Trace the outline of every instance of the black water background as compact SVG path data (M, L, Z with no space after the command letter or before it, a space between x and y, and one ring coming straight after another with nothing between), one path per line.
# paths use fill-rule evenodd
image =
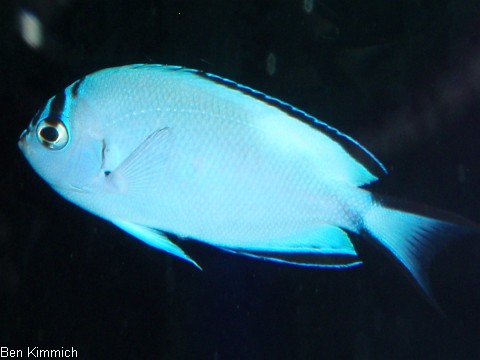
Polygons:
M144 245L106 223L63 201L34 174L16 147L16 140L38 108L52 95L86 73L105 67L130 63L168 63L202 69L235 80L293 104L357 138L383 161L391 174L373 190L449 210L480 222L478 200L480 193L478 98L480 73L479 5L474 1L403 1L391 2L315 1L312 12L307 12L303 1L128 1L3 2L0 6L0 83L2 171L0 230L0 344L15 350L37 345L44 348L75 347L81 358L242 359L472 359L480 357L480 283L478 238L461 240L441 255L431 271L436 294L448 318L441 317L385 257L360 241L359 245L367 266L349 271L320 271L253 260L191 243L185 249L203 266L202 273L187 264ZM26 9L37 15L44 25L45 45L34 50L23 41L17 16Z

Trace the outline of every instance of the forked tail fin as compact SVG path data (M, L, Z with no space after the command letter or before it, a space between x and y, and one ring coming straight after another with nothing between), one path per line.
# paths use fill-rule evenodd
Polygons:
M433 210L434 217L427 215L422 215L395 209L384 205L380 202L376 202L364 217L364 229L392 254L407 271L423 292L435 307L439 307L433 295L429 275L430 266L435 255L442 248L451 240L461 235L472 233L480 233L480 227L476 224L451 214Z

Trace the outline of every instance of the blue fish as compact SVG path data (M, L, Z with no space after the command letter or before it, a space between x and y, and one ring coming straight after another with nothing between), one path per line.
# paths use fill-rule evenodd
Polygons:
M411 213L398 208L364 188L387 171L376 157L352 138L287 103L218 76L182 67L140 64L105 69L79 79L49 100L43 110L38 112L20 138L19 146L35 171L56 191L66 199L110 222L148 244L196 264L180 247L183 240L192 239L232 252L285 263L326 268L344 268L359 265L361 261L350 239L352 233L374 242L398 261L428 297L432 295L427 271L436 249L453 236L474 225L457 218Z

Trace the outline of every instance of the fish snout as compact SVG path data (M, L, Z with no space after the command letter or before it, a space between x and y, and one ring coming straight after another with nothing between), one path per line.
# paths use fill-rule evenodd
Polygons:
M21 134L19 139L18 141L18 145L21 151L26 155L29 153L29 148L27 140L26 140L28 132L28 129L25 129Z

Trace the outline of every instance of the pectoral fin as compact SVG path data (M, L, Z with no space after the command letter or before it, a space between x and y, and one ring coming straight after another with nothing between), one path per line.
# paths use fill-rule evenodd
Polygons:
M129 190L147 191L152 184L158 184L157 180L164 170L164 166L170 155L172 147L173 137L169 128L163 128L155 131L151 134L111 173L105 174L108 187L113 191L125 192Z
M201 270L201 267L192 259L179 247L173 243L167 238L165 234L155 229L125 221L115 220L117 221L111 221L118 227L142 241L158 249L165 251L185 260L191 263Z

